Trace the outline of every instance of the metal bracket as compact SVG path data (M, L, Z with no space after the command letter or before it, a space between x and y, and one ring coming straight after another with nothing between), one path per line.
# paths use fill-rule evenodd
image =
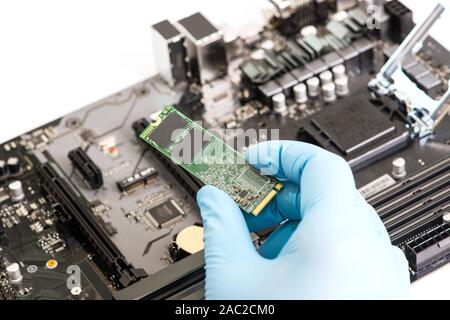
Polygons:
M382 96L389 95L394 97L406 107L407 113L412 123L413 135L417 137L422 137L433 133L434 128L445 109L448 107L447 101L450 97L450 86L445 94L438 100L433 99L417 86L402 70L402 62L409 53L415 54L421 50L424 41L427 37L431 28L445 10L444 5L438 4L427 18L420 24L415 27L383 67L374 79L369 84L369 88L378 95Z

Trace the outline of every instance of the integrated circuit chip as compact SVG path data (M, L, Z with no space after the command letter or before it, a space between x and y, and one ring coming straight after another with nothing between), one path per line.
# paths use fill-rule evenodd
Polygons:
M147 142L171 160L180 165L187 171L206 184L212 185L222 190L230 195L244 211L258 215L283 186L277 179L263 175L247 163L242 155L218 138L181 113L172 106L168 106L161 112L156 121L152 123L140 134L140 138ZM172 131L184 127L174 138L161 138L171 136Z
M183 118L179 117L175 114L169 114L164 120L164 127L156 127L154 131L153 130L151 134L151 138L154 142L163 147L167 147L171 145L174 141L178 132L185 128L188 124Z
M147 211L147 216L157 227L162 228L167 227L181 220L184 214L183 210L181 209L175 201L171 199L166 201L163 203L152 208Z

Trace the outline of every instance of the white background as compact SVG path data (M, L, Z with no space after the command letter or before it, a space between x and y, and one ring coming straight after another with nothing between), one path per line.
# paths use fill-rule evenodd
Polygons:
M52 0L16 0L0 2L0 142L11 138L118 91L150 76L155 72L150 31L150 25L164 19L176 20L200 10L217 25L224 23L236 27L262 20L261 12L267 0L229 0L225 1L189 0L161 0L157 1L129 0L80 0L74 1ZM450 299L450 264L413 284L413 298L426 299L435 298ZM450 37L449 32L450 14L446 13L431 33L449 49ZM414 11L416 20L423 19L438 1L403 0ZM445 5L450 6L450 0L441 0Z

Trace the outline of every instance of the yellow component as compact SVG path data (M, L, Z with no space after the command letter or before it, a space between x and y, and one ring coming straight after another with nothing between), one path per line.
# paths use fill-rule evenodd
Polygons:
M277 183L279 184L276 184L274 188L276 191L280 191L283 187L283 184L281 183Z
M51 259L47 261L46 264L47 269L51 269L49 270L55 269L58 265L58 264L57 260Z
M252 212L252 214L256 216L260 214L261 212L266 206L274 197L277 193L277 190L273 189L275 190L270 191L270 192L261 202ZM277 185L278 187L278 184Z

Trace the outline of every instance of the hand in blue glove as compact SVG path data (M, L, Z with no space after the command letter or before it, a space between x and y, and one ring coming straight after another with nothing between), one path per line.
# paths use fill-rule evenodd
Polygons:
M401 250L391 245L387 232L374 209L368 205L356 189L350 168L343 159L315 146L303 143L286 141L265 142L250 148L246 156L248 161L260 170L276 172L275 176L284 182L285 187L259 216L255 217L241 211L237 205L227 194L211 186L203 187L197 195L205 229L206 299L400 299L409 298L410 281L407 262ZM249 232L260 230L275 225L280 225L265 242L258 252L253 245Z

